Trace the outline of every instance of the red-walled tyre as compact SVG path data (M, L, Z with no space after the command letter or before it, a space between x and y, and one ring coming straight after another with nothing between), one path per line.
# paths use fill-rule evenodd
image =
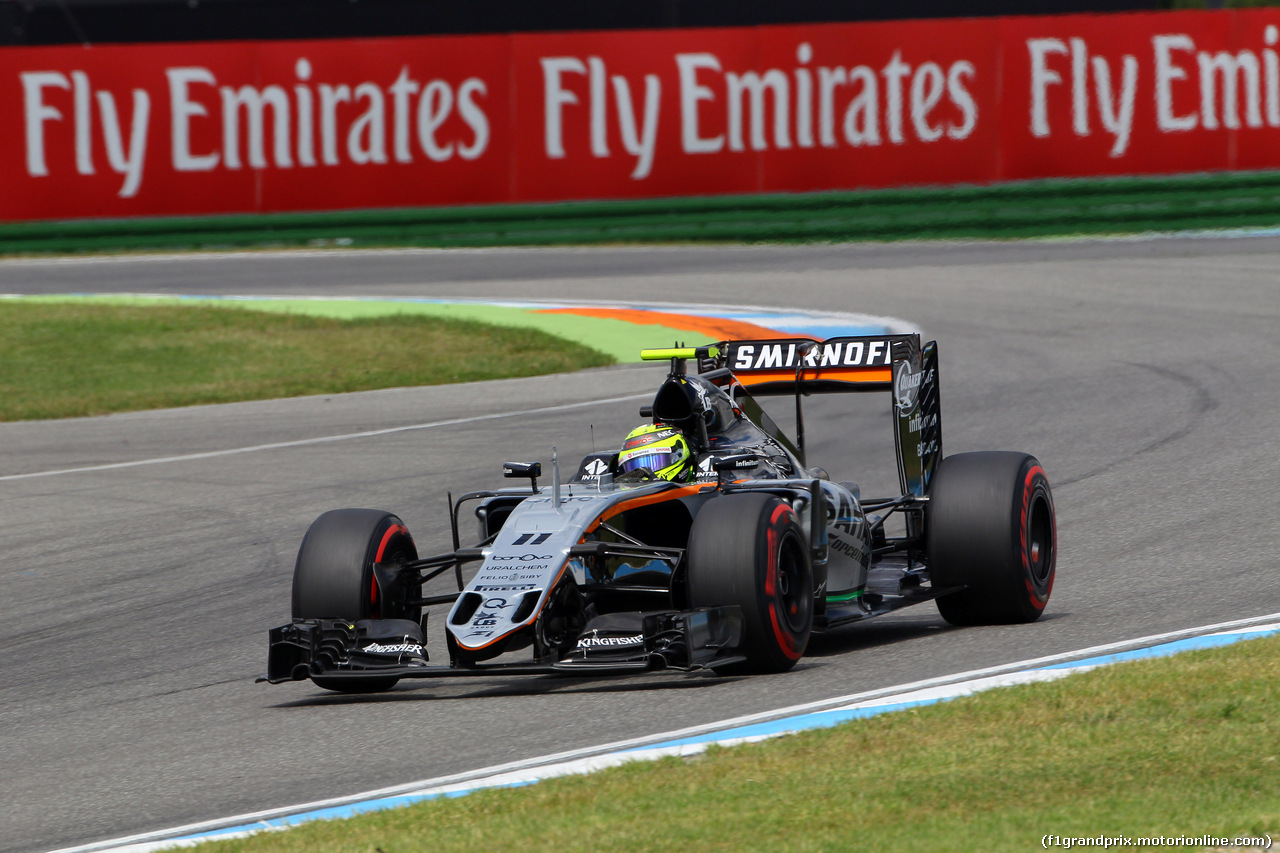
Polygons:
M416 547L408 530L398 517L385 511L365 509L338 509L324 513L313 522L301 544L295 565L292 598L292 612L295 619L343 619L351 622L373 618L401 618L416 621L420 620L420 608L407 605L396 591L381 591L374 577L373 564L403 562L417 559ZM379 692L393 687L399 679L387 678L349 682L315 677L314 683L323 688L345 692Z
M946 621L956 625L1026 623L1042 616L1054 584L1056 569L1056 524L1052 495L1047 478L1036 457L1016 452L977 452L953 455L943 460L932 482L926 516L928 563L934 588L961 586L965 589L937 598L937 607Z
M710 500L695 517L687 549L689 602L692 607L739 606L744 614L743 651L748 660L741 668L753 672L780 672L789 669L803 656L812 628L814 595L812 570L805 536L792 506L774 496L761 493L739 493Z

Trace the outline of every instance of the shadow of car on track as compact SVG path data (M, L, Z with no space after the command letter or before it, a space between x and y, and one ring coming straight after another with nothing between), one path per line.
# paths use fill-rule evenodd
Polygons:
M873 621L855 624L810 637L804 660L842 655L864 649L896 644L947 631L950 627L939 618L931 617L927 619L902 619L891 621Z
M677 673L650 675L599 676L590 678L552 676L510 677L486 679L484 685L476 685L476 679L421 679L419 684L407 679L387 692L367 694L344 694L313 688L316 692L295 700L268 706L276 709L387 702L461 700L563 694L622 693L661 690L678 690L701 689L738 681L743 677L705 675L683 676Z
M1029 625L951 626L936 615L916 615L858 623L813 636L805 652L805 661L855 653L859 650L895 645L931 636L954 635L976 631L986 632L1020 630ZM1055 612L1046 614L1036 621L1043 623L1070 616L1070 613Z

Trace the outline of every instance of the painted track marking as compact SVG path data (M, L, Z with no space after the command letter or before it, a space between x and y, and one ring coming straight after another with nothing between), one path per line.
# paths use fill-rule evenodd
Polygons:
M324 444L435 428L562 411L598 405L605 405L650 398L652 394L648 392L609 398L604 398L510 412L488 414L343 434L323 436L282 442L277 442L212 451L105 464L0 476L0 482L33 479L46 477L176 463L266 451Z
M58 850L53 853L141 853L287 828L313 820L341 818L443 796L459 796L483 788L519 786L558 776L587 773L632 761L695 754L713 744L730 745L761 740L809 728L820 728L874 715L937 702L996 687L1051 680L1124 660L1165 656L1194 648L1216 647L1248 638L1280 632L1280 612L1117 642L808 703L654 735L574 750L297 806L268 810Z

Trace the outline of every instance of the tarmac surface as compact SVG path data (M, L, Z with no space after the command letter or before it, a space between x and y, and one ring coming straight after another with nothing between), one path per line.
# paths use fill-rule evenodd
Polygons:
M344 697L299 684L263 686L267 630L288 620L292 563L301 537L316 514L341 505L385 508L402 515L424 553L447 549L446 492L498 486L504 459L547 459L553 443L565 460L619 442L662 377L661 367L623 366L554 377L179 409L89 419L0 424L0 794L4 851L47 849L352 793L1082 647L1279 611L1276 412L1280 411L1280 239L1258 238L792 247L278 253L0 261L0 293L100 292L681 301L848 311L905 318L939 341L944 444L948 453L984 449L1024 450L1039 456L1055 489L1060 550L1058 580L1045 617L1032 625L956 629L927 604L819 637L795 671L765 678L492 678L405 683L383 696ZM811 460L872 495L896 490L887 399L825 397L805 403ZM437 621L430 652L444 657Z

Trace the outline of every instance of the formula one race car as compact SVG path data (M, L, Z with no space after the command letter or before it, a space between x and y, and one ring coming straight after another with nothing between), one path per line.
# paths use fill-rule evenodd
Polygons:
M270 631L267 682L310 679L320 687L347 692L384 691L403 678L504 673L679 671L777 672L791 668L804 653L811 634L931 599L953 624L1030 622L1041 616L1055 578L1056 527L1050 484L1035 457L1006 451L942 456L937 345L913 335L887 336L726 342L715 346L644 351L645 360L670 360L671 371L642 415L654 422L637 441L686 445L692 458L674 478L662 465L620 464L618 451L591 454L563 481L553 452L550 488L539 486L541 463L505 463L506 477L529 479L529 487L472 492L450 502L453 549L422 559L404 522L386 510L342 509L326 512L312 524L301 545L294 570L291 623ZM829 481L823 469L806 467L801 402L806 394L887 391L891 397L901 495L863 499L856 485ZM797 441L788 440L755 400L755 396L795 396ZM427 663L427 608L446 605L447 666ZM466 505L480 528L476 545L460 547L459 520ZM459 591L426 597L424 583L451 571ZM629 460L659 459L622 450ZM464 565L479 565L464 583Z

